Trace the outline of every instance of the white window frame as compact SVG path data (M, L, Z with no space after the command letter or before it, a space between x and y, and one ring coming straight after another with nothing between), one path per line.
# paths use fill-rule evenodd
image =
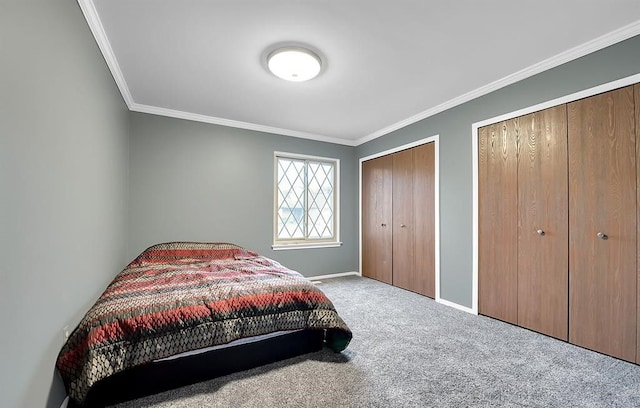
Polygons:
M276 151L274 151L274 195L273 228L273 241L272 250L305 249L335 247L341 246L339 226L340 226L340 199L339 195L340 187L340 159L331 158ZM311 239L307 238L297 239L278 239L278 158L311 161L318 161L332 164L334 168L333 202L333 237L329 239ZM305 207L305 220L307 210Z

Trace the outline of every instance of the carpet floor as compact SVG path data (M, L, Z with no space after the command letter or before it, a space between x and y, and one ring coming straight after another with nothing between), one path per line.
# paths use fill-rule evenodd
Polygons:
M355 336L346 350L338 354L325 350L117 405L118 408L145 407L245 407L249 408L286 407L640 407L640 367L486 317L472 315L437 303L431 299L366 278L346 277L323 281L319 286L329 297Z

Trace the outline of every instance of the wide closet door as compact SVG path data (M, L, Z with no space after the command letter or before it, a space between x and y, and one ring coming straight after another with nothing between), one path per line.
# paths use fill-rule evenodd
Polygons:
M637 242L636 215L637 183L634 98L632 86L574 102L568 105L570 178L569 210L570 244L569 250L570 308L570 326L569 339L572 343L629 361L636 361L637 311L637 281L636 256Z
M567 336L567 269L568 265L567 198L567 135L565 106L560 106L480 128L478 133L479 163L479 312L483 314L566 340Z
M363 162L362 167L362 266L364 275L377 280L390 284L392 283L392 195L392 188L393 160L392 156L385 156Z
M479 163L479 229L478 242L479 312L624 360L640 363L640 205L640 83L478 129Z

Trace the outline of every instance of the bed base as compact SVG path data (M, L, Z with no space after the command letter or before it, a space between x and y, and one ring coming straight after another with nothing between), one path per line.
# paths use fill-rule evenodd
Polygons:
M298 356L322 349L324 338L324 330L302 330L250 343L213 350L203 353L170 360L157 361L123 371L100 381L91 388L82 407L70 400L68 408L103 407L181 387Z

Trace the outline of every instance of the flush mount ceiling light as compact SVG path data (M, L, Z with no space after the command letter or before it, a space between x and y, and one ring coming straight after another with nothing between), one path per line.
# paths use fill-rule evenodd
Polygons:
M290 81L299 82L306 81L312 79L318 75L322 65L320 57L315 53L308 49L300 47L283 47L271 52L267 58L267 64L270 71L275 75L282 79Z

